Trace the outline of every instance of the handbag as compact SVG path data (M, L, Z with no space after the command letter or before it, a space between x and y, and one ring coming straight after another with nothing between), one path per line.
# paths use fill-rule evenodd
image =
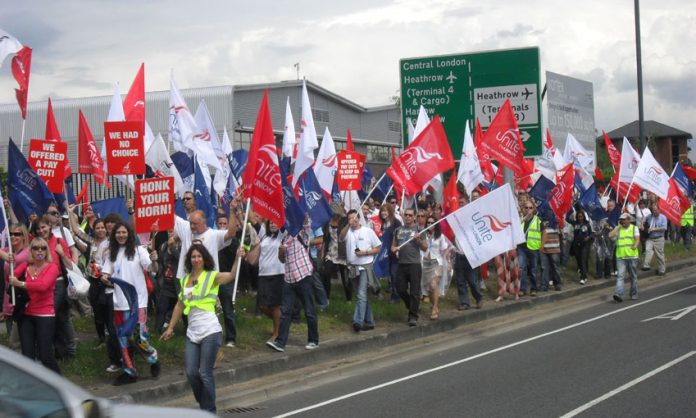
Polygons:
M30 299L28 292L25 288L15 287L15 303L12 314L12 318L14 321L18 321L22 319L24 315L27 304ZM12 286L8 286L6 292L10 297L11 302ZM25 276L24 274L17 278L20 281L25 282Z

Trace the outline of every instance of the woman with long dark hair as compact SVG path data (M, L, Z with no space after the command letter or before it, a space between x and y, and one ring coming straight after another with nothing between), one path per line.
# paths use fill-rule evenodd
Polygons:
M578 210L574 219L569 222L573 225L574 234L571 248L576 259L580 275L580 284L584 285L587 282L589 253L593 242L593 234L591 226L584 211Z
M18 324L22 353L29 358L34 359L38 358L44 366L60 374L59 368L55 358L54 345L55 322L54 289L61 270L52 261L52 256L47 242L42 238L36 238L32 241L28 263L20 266L15 270L15 275L9 277L9 285L26 289L29 299L23 315ZM25 281L18 280L24 273Z
M167 340L171 338L176 324L183 314L188 315L188 325L186 331L185 362L186 375L200 409L216 413L216 399L213 369L218 351L222 343L222 328L215 311L219 286L232 282L236 272L236 265L241 257L235 257L235 263L230 272L216 272L213 258L203 244L193 243L185 256L184 266L187 274L181 281L179 299L174 309L170 323L160 339ZM241 247L239 255L244 255L244 251Z
M123 373L115 380L114 385L119 385L136 382L137 374L134 363L129 351L129 339L135 329L135 324L139 325L139 333L136 339L136 347L146 355L152 377L158 377L160 368L156 349L150 345L147 321L148 292L143 270L148 269L153 273L157 273L157 252L149 254L145 246L136 246L135 235L128 223L116 222L109 239L109 253L104 263L102 271L102 280L108 285L114 285L113 301L114 305L114 320L123 363Z
M394 208L390 203L384 203L380 208L379 215L381 222L381 232L382 248L390 248L393 240L394 232L402 223L396 218ZM400 303L401 300L396 287L396 272L398 265L398 260L394 254L390 251L388 251L389 263L389 287L391 295L390 300L391 303Z
M446 264L445 257L450 244L441 231L440 224L435 224L436 220L433 216L428 216L425 223L425 227L429 229L425 232L420 232L427 235L428 248L422 252L422 280L425 282L423 287L428 288L432 305L430 320L435 320L439 319L439 310L440 282L443 272L443 268Z

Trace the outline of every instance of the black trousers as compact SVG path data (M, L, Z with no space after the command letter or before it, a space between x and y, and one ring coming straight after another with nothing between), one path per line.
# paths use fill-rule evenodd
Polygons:
M18 323L22 354L27 357L33 360L38 358L44 366L60 374L60 370L55 357L54 348L55 317L29 316L23 316Z
M397 283L397 290L409 313L409 320L418 318L419 307L421 295L421 283L422 267L420 263L416 263L412 264L399 264L397 270L396 285Z

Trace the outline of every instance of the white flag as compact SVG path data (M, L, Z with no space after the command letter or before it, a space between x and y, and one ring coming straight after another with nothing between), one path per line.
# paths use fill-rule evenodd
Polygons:
M174 191L176 196L183 198L185 190L183 181L176 167L172 161L168 152L162 136L159 133L148 150L145 156L146 164L154 171L156 176L170 176L174 178Z
M633 180L634 174L640 162L641 158L639 154L634 149L626 137L624 136L621 155L621 163L619 169L619 181L622 182L629 183Z
M519 244L525 242L525 238L519 218L514 197L508 183L459 209L446 218L455 235L458 245L464 252L473 269L483 264L498 255L515 248Z
M332 193L334 181L337 169L337 157L334 142L327 126L322 139L321 146L317 156L317 160L313 169L318 182L322 190L330 195Z
M289 95L286 102L286 109L284 130L282 146L283 156L293 158L294 153L294 149L297 143L297 138L295 130L294 121L291 110L289 102Z
M582 167L586 167L593 163L593 154L586 150L575 138L572 134L568 133L566 144L563 157L566 162L566 164L572 162L576 162Z
M410 144L415 138L414 131L415 133L415 128L411 119L412 118L407 118L406 120L408 133L407 135L408 143Z
M314 164L314 150L318 147L317 136L314 123L306 86L306 81L303 81L302 99L301 129L298 153L294 168L292 183L293 187L295 187L302 173Z
M197 109L194 117L196 124L200 131L199 135L202 140L209 140L214 153L219 162L220 168L216 169L212 187L219 196L222 196L226 188L230 169L227 157L224 152L215 128L213 120L208 111L205 101L201 100Z
M18 40L4 30L0 29L0 68L3 62L8 55L17 53L23 46Z
M223 137L221 143L224 155L228 157L231 155L234 150L226 129L226 126L224 126L223 131Z
M666 200L668 196L669 186L669 176L656 160L650 150L646 147L642 157L633 177L633 183L648 191L652 192L662 199Z
M198 159L199 163L203 170L203 165L212 167L216 170L222 169L220 163L214 151L209 135L198 127L193 116L189 110L175 83L172 75L170 79L170 138L173 142L177 150L185 152L190 156L195 155Z
M431 122L423 105L420 105L419 111L418 118L414 128L413 135L410 139L409 144L417 138L422 132ZM425 192L431 186L435 191L437 197L438 193L440 197L441 197L443 188L443 183L441 174L436 174L429 182L424 185L423 190ZM435 199L441 202L441 198L440 199Z
M483 176L471 133L468 120L466 121L465 132L462 153L460 160L457 178L464 186L468 194L471 195L472 191L484 180L484 176Z

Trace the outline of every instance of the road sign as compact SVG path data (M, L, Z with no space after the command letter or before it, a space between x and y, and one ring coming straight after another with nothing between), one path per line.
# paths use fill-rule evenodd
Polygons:
M407 119L416 120L421 104L431 118L436 114L440 116L454 156L460 156L466 120L473 127L477 116L484 130L489 126L501 105L509 98L513 107L524 143L526 156L541 155L540 74L539 47L503 50L464 54L402 59L400 64L401 103L403 132L407 132Z
M585 149L592 153L592 163L588 168L589 172L593 170L596 164L596 137L594 119L593 83L547 71L546 75L548 116L548 125L555 147L562 151L565 147L566 140L568 133L572 134Z

